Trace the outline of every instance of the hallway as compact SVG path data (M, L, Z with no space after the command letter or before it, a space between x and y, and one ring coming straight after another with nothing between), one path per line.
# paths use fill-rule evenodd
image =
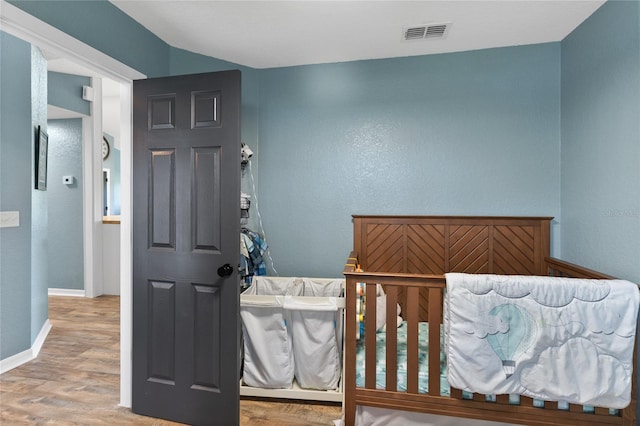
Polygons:
M128 409L119 406L119 296L105 296L93 299L86 298L50 296L49 301L49 318L53 327L37 359L12 370L0 376L0 424L13 425L51 424L62 425L178 425L176 423L135 415ZM341 414L340 406L251 399L243 399L241 403L240 424L253 426L300 425L331 425Z

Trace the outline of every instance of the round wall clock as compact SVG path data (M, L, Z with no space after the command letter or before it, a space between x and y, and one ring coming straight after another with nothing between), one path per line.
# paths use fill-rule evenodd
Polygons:
M103 160L107 158L109 156L110 150L110 146L108 140L104 137L103 136L102 145L102 150Z

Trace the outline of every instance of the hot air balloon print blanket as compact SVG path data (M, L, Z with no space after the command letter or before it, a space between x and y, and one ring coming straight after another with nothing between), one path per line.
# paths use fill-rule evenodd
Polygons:
M529 276L485 275L450 273L446 275L447 286L444 307L445 350L447 354L448 380L452 387L472 392L491 395L504 394L518 394L538 399L613 408L623 408L629 405L633 370L633 353L640 296L637 285L623 280L598 280Z

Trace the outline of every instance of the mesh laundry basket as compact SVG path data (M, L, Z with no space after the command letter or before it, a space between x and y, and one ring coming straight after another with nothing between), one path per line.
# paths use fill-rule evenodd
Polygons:
M243 383L252 387L277 389L292 387L294 372L294 360L292 352L292 341L290 332L287 326L288 311L284 311L284 296L292 290L295 278L286 278L255 276L251 284L242 294L240 300L240 309L244 346Z
M326 390L337 388L341 377L342 345L342 317L338 301L345 301L340 297L344 286L344 279L323 279L303 278L292 290L292 295L285 298L284 308L290 312L290 325L293 344L293 351L295 363L295 377L298 384L302 388Z

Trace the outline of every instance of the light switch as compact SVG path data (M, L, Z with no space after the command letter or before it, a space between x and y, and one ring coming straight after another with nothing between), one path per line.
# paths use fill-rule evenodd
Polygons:
M19 227L19 211L4 211L0 213L0 228L11 227Z

